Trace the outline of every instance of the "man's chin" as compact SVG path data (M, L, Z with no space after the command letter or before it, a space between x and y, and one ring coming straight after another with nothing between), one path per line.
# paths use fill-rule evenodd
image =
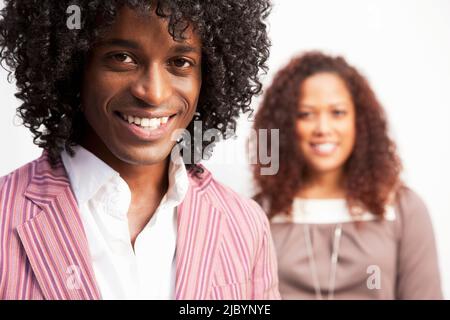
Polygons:
M167 160L170 156L170 150L166 152L158 152L151 150L126 150L128 151L119 152L115 154L118 159L130 165L143 166L147 166L159 164Z

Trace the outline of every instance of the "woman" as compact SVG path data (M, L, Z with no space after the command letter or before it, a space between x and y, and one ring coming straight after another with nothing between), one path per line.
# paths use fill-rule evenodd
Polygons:
M430 217L424 204L417 194L402 184L400 180L401 165L394 144L389 138L384 111L365 78L341 57L333 57L317 52L310 52L296 58L277 74L263 101L255 120L255 129L280 129L280 168L277 175L260 175L261 164L255 165L254 176L260 192L256 198L269 214L278 259L281 295L285 299L442 299L436 248Z

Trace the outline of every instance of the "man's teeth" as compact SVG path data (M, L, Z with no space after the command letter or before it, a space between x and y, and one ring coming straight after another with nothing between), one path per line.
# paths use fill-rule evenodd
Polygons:
M133 116L121 114L122 118L126 121L127 121L131 124L133 123L141 127L146 128L154 129L159 128L162 124L166 124L168 122L169 118L170 117L152 118L141 118Z
M320 144L314 144L312 145L314 149L315 149L321 153L330 153L334 151L337 146L337 144L333 143L322 143Z

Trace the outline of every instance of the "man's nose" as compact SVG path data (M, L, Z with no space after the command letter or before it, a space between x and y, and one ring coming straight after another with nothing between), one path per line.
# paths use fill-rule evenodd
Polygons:
M137 98L150 105L157 106L162 104L167 101L169 96L171 95L172 89L170 82L169 76L162 66L157 65L153 65L147 69L145 73L142 73L138 79L132 84L131 89L132 94Z

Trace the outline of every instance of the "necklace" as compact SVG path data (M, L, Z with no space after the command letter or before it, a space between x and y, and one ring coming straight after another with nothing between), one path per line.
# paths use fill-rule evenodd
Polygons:
M333 248L331 257L331 261L329 283L328 300L334 299L334 294L336 275L340 241L342 233L342 224L337 224L334 231ZM323 296L321 291L319 279L315 260L313 252L312 242L310 232L309 226L306 222L304 225L304 232L307 251L309 258L309 262L314 284L315 291L316 295L316 299L323 300Z

